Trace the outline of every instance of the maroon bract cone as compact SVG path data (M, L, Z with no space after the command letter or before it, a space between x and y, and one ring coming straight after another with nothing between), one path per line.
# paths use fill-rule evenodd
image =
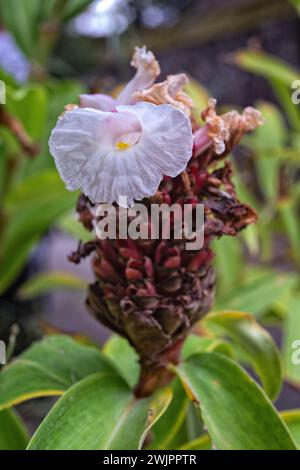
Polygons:
M171 205L175 203L196 205L202 203L205 207L205 235L203 248L198 251L190 251L186 249L185 240L177 240L173 238L166 240L97 240L81 246L70 257L72 261L76 262L93 252L92 264L96 279L95 283L89 286L87 297L87 305L95 317L106 326L126 338L139 354L141 365L141 375L136 390L136 396L146 396L169 381L171 376L166 367L168 363L178 364L183 341L195 323L211 309L214 297L215 276L211 265L213 254L211 247L212 240L223 235L235 236L240 230L256 220L256 213L248 206L238 201L232 179L232 164L224 159L240 139L245 132L255 127L253 123L251 128L247 114L228 113L222 117L216 115L214 111L214 103L210 102L210 106L203 115L206 120L206 126L196 131L194 154L185 172L175 178L165 177L156 196L145 202L149 210L152 203L161 202ZM94 217L91 204L85 196L81 196L77 208L81 221L88 230L93 230Z

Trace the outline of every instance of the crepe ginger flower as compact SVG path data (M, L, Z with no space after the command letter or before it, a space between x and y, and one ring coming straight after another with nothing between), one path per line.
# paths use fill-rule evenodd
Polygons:
M80 189L93 203L112 203L116 201L123 205L132 205L135 201L155 194L164 175L175 177L184 171L192 155L192 145L193 139L190 120L184 112L169 104L156 105L148 102L139 102L135 104L133 94L152 85L159 72L159 66L152 53L143 48L135 51L132 63L137 69L136 75L127 85L116 100L104 95L81 95L81 107L68 107L66 111L59 119L51 135L49 143L50 149L61 177L70 191Z
M63 178L71 188L80 187L93 200L112 200L119 194L130 195L130 201L154 193L163 174L175 176L183 170L179 178L163 178L157 192L146 206L145 226L152 227L152 206L157 203L172 207L176 204L185 209L189 204L197 218L197 205L204 204L205 217L203 245L200 250L187 250L185 235L180 241L173 230L167 238L161 229L156 237L131 237L130 230L131 220L127 219L128 237L113 236L103 240L98 237L95 228L99 219L90 200L81 193L77 205L79 220L93 237L87 242L80 245L68 258L76 264L90 255L95 279L89 286L86 303L91 313L104 325L127 339L139 355L140 377L134 393L138 397L148 396L158 388L167 385L172 378L169 365L178 364L184 339L195 325L212 307L214 296L215 277L212 262L214 255L213 240L222 236L235 236L248 225L257 221L256 211L238 199L233 181L233 169L228 155L246 132L253 130L262 123L262 115L253 108L247 108L241 113L233 111L218 116L215 99L210 99L202 115L204 125L200 128L189 115L193 102L184 92L185 74L170 75L163 83L154 83L159 67L153 55L143 48L135 51L133 64L137 69L136 75L115 100L103 95L85 95L81 97L81 108L70 107L58 123L51 140L51 148ZM191 120L194 132L192 145ZM117 214L123 211L116 207Z

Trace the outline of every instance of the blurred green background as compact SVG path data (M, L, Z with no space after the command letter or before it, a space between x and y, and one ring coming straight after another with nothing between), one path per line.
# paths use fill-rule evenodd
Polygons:
M56 330L89 337L101 343L109 333L85 312L84 291L91 274L88 261L77 267L67 262L67 255L76 248L79 239L85 241L90 238L77 221L74 209L78 194L66 192L47 149L49 135L65 105L76 102L80 92L96 92L113 93L116 87L131 76L129 62L134 46L146 44L156 55L162 65L162 75L185 72L192 78L187 90L196 103L195 119L206 106L209 95L216 97L221 111L254 104L261 110L266 120L265 125L244 139L233 158L236 169L236 183L240 199L252 205L259 213L259 222L234 239L227 237L215 242L217 278L217 292L215 310L226 309L242 310L253 314L271 330L281 347L287 384L279 400L279 407L292 408L300 405L300 366L291 363L292 343L300 337L300 106L292 103L292 83L300 79L300 55L299 0L193 0L157 1L147 0L131 2L124 0L0 0L0 78L6 87L6 103L0 106L0 335L9 345L9 354L17 354L42 334Z

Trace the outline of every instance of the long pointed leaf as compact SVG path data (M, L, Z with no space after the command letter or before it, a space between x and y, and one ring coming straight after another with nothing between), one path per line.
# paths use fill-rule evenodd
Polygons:
M103 373L93 375L84 379L70 388L56 404L42 423L34 435L28 446L28 450L117 450L132 450L140 448L146 435L154 422L165 410L171 399L170 389L163 390L153 397L137 400L133 395L126 383L120 378L110 374Z
M276 346L270 334L257 323L254 317L248 314L241 312L224 311L211 314L206 317L204 322L206 326L216 328L224 334L229 336L241 349L245 354L259 376L265 389L267 394L273 399L277 396L281 385L282 376L280 356Z
M42 341L35 344L4 369L0 374L0 410L7 408L33 398L44 396L61 395L72 385L79 380L91 374L98 372L108 372L117 374L116 370L108 359L104 356L95 348L81 345L67 336L49 336Z
M214 444L220 449L225 450L295 450L296 446L286 426L267 397L254 381L236 363L222 355L215 353L201 353L194 356L176 368L178 374L189 396L201 410L201 415Z

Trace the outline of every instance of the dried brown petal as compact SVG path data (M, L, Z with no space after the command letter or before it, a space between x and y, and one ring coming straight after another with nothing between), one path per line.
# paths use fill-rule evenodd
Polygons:
M234 110L219 116L216 112L216 100L212 98L209 101L207 109L202 114L202 116L205 121L207 128L208 137L212 140L214 149L217 154L220 155L224 153L226 149L226 144L230 141L235 145L239 142L242 136L247 132L252 131L257 127L263 124L264 120L260 112L254 108L250 107L245 108L242 114L241 114Z
M147 73L152 75L154 81L160 73L160 67L159 63L155 58L155 57L151 51L146 51L145 45L143 48L136 47L133 55L130 64L138 70L147 70Z
M170 104L180 109L184 112L189 116L191 115L191 110L194 106L193 101L183 90L183 88L188 82L188 77L184 74L179 74L175 75L169 75L165 81L153 85L149 88L145 90L133 93L133 97L138 101L145 101L150 102L157 105L162 104Z

